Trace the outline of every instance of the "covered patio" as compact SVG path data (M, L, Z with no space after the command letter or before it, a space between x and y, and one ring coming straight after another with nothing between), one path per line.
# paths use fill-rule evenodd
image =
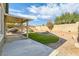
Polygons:
M25 32L27 34L27 38L28 38L28 28L29 26L28 26L28 22L31 21L32 19L29 18L26 18L26 17L21 17L21 16L14 16L15 15L5 14L5 37L6 37L6 35L12 35L13 33L12 32L14 32L15 31L16 32L18 29L20 33L19 34L22 35L23 34L23 30L27 30ZM6 30L10 28L10 30ZM25 23L25 25L22 24ZM25 29L22 28L25 27ZM10 28L11 26L12 28ZM16 34L15 32L14 34ZM11 32L9 33L9 32ZM12 33L12 34L11 33Z

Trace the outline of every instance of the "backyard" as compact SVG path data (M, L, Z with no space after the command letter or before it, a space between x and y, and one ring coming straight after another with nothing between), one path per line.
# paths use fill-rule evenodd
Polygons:
M29 38L30 38L43 44L56 43L59 39L60 38L55 35L48 33L29 33ZM25 36L26 36L26 35L25 34Z

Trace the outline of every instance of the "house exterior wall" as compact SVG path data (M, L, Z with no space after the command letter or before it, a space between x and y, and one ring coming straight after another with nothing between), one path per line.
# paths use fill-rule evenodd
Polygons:
M2 4L0 4L0 54L1 56L3 46L4 44L4 10Z
M0 8L0 34L4 34L4 12L2 8Z
M1 24L2 26L1 21L1 17L2 19L1 14L1 7L0 9L0 35L1 33Z

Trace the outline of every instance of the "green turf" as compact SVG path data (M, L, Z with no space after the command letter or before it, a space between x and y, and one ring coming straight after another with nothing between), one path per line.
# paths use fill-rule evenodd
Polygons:
M59 36L58 38L57 36L52 34L53 35L44 35L36 33L29 33L29 38L33 39L34 40L44 44L55 43L59 40Z

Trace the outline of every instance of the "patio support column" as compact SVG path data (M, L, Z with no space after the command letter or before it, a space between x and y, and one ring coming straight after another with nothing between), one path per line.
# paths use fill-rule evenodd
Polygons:
M28 27L28 20L26 23L27 28L26 32L27 36L27 38L29 38Z
M21 34L23 31L23 25L22 27L23 23L21 23Z

